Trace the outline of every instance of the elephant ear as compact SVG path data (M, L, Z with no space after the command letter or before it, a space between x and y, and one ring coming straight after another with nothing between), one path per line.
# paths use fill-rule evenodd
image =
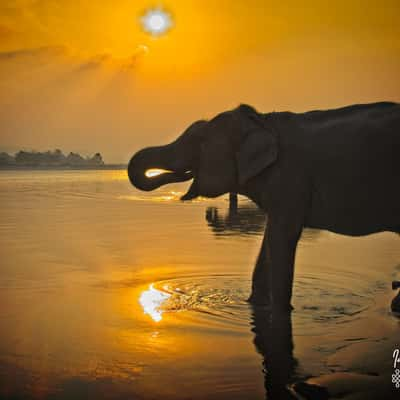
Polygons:
M240 105L236 111L237 112L244 139L239 150L236 155L239 184L244 184L250 179L262 172L266 168L276 161L278 154L278 145L275 131L267 126L261 115L258 114L252 107L245 105Z

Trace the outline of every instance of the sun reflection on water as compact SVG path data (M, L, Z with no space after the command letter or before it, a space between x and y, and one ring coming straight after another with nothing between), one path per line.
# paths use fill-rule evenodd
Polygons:
M180 198L184 193L185 192L177 191L169 191L165 194L163 194L159 196L157 196L151 195L153 196L144 195L138 194L140 195L122 195L118 196L119 199L137 201L143 201L156 203L159 202L169 202L177 200L181 199ZM204 200L202 198L199 198L194 201L197 202L200 200Z
M152 169L148 169L145 173L145 176L149 178L155 177L165 173L171 173L171 171L169 170L154 168L150 168Z
M155 322L159 322L162 318L162 311L160 307L164 301L168 299L171 295L160 291L154 288L153 284L151 284L148 290L143 291L139 298L139 302L143 308L145 314L148 314Z

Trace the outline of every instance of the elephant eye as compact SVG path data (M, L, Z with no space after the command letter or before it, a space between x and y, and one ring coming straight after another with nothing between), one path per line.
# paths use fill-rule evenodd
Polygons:
M162 169L157 169L154 168L146 170L145 175L146 177L150 178L155 177L157 176L165 173L169 173L173 172L173 171Z

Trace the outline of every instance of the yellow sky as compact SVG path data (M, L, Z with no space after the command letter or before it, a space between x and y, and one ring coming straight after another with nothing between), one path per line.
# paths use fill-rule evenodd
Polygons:
M239 0L167 1L163 2L103 0L92 1L60 0L1 0L0 8L0 150L59 148L87 153L100 151L108 162L127 161L132 152L144 145L166 142L177 135L191 120L207 117L246 101L264 112L289 109L295 111L382 100L400 101L400 3L396 1L351 1L319 2ZM164 36L155 39L140 29L139 17L148 9L160 5L173 14L174 28Z

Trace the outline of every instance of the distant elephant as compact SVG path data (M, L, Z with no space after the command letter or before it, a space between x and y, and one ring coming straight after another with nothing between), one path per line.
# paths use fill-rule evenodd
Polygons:
M222 113L208 121L197 121L173 142L164 146L146 148L136 153L129 163L128 172L131 183L139 189L150 191L168 183L194 179L189 189L181 199L190 200L198 196L215 197L231 191L247 196L268 214L268 220L260 253L253 273L252 292L249 301L255 304L266 304L276 311L290 311L296 246L304 227L319 228L342 234L357 236L383 231L400 232L400 105L396 103L382 102L372 104L354 105L337 109L299 113L286 112L260 113L248 105L241 105L236 109ZM147 177L145 172L153 167L169 171L153 177Z

